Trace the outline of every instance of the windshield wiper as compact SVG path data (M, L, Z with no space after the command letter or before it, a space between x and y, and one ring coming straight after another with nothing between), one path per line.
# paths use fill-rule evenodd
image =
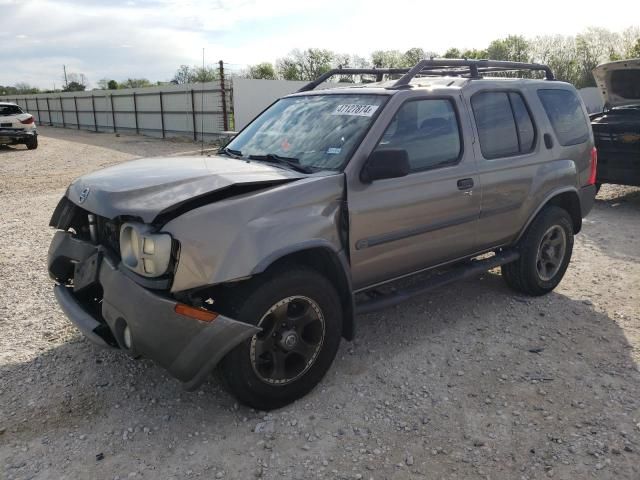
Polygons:
M313 169L307 166L301 165L299 159L291 157L286 157L271 153L263 155L249 155L248 159L262 161L279 164L286 165L295 170L304 173L312 173L315 171Z
M219 154L224 154L233 158L239 158L239 159L243 158L242 156L242 152L238 150L229 149L228 147L225 147L219 150Z

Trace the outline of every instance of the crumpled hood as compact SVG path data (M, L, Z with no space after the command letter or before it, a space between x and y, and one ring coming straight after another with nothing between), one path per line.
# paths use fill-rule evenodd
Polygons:
M214 192L222 194L227 189L238 186L243 186L242 193L252 186L259 189L303 178L304 174L287 170L260 162L241 160L223 156L165 157L150 158L126 162L103 169L78 178L68 187L67 196L72 202L93 213L112 219L121 215L137 217L150 224L157 216L180 205L205 198Z
M640 104L640 59L630 59L619 61L606 63L598 66L592 71L596 83L606 107L616 107Z

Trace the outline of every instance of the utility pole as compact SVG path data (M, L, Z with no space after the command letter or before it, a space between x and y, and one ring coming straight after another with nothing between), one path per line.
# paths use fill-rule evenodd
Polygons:
M67 74L66 69L66 65L63 65L64 76L65 82L65 88L69 87L68 86Z
M223 60L219 60L219 68L220 84L222 101L223 119L223 125L224 131L228 131L229 128L228 125L227 104L226 99L225 78L224 73L224 64Z

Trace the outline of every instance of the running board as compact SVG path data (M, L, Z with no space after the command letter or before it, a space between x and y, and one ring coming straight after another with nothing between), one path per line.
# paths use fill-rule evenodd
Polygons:
M396 305L409 299L414 296L419 295L459 280L471 277L497 267L517 260L520 256L519 252L512 250L496 253L496 255L486 259L472 261L453 268L440 275L435 275L427 279L425 283L409 287L405 289L395 291L389 294L377 296L369 300L356 304L356 314L365 314L377 310L390 307Z

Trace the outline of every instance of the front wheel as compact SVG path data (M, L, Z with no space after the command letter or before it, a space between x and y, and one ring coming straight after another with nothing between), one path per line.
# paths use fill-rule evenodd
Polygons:
M521 293L536 296L543 295L551 291L560 283L567 269L572 253L574 239L572 221L567 211L555 206L548 206L541 211L527 230L517 246L520 256L518 260L501 267L502 275L508 286Z
M317 385L329 368L337 352L342 333L342 311L340 299L334 287L324 276L309 268L294 266L267 273L238 288L226 308L235 319L256 325L263 330L239 345L227 355L221 363L222 375L229 390L241 402L256 409L268 410L286 405L302 397Z

